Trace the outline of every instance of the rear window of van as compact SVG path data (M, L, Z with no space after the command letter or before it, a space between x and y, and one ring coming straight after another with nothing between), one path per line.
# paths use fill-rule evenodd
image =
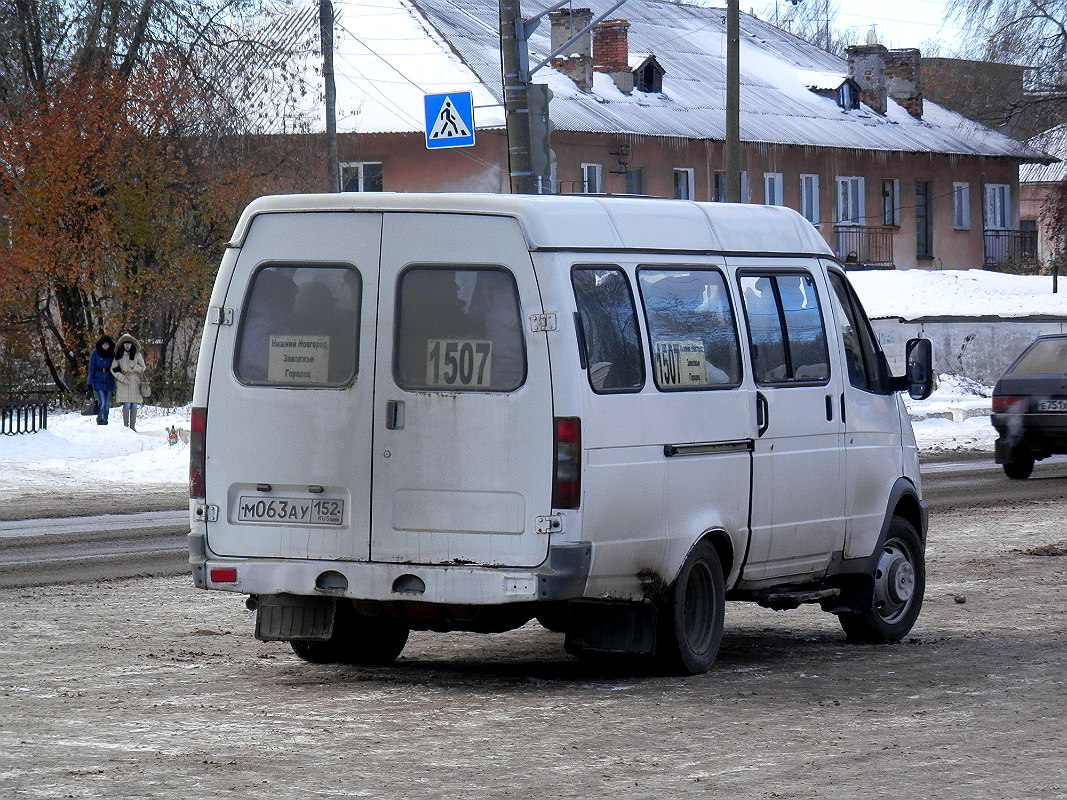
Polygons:
M397 317L394 363L395 377L400 388L418 391L513 391L525 382L526 362L519 298L514 277L502 268L457 268L431 265L409 268L400 276L397 293Z
M357 372L362 283L359 273L351 267L279 264L263 267L253 275L239 325L235 369L238 380L250 385L310 388L339 387L350 384Z

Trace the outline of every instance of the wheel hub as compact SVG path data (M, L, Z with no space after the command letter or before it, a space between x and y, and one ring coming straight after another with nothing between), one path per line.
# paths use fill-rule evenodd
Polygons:
M898 542L889 542L884 546L875 575L874 599L876 608L880 616L890 623L900 617L907 609L914 596L916 588L916 576L914 567L909 558L906 548Z

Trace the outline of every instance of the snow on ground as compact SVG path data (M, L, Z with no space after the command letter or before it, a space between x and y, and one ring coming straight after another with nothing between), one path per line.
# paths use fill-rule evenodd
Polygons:
M0 491L43 486L99 487L101 492L118 492L123 488L147 485L183 487L187 483L189 453L187 441L169 445L167 428L172 427L189 431L190 407L171 409L143 406L138 411L136 433L123 426L120 407L111 410L109 426L97 426L95 416L82 417L78 412L49 413L47 429L35 433L0 437Z
M189 450L187 441L169 445L167 428L174 426L185 434L189 429L190 408L165 409L148 406L140 408L136 433L122 426L121 409L112 409L109 426L97 426L95 418L69 412L49 414L48 429L34 434L0 437L0 491L34 487L99 486L101 491L114 492L129 487L149 485L183 487L187 483ZM907 400L919 444L924 453L992 452L995 432L989 422L989 389L951 376L942 376L940 385L930 399L920 402Z
M189 429L190 408L167 409L145 406L139 412L137 433L122 427L121 409L113 409L109 426L97 426L94 418L71 413L56 413L49 416L48 429L31 435L0 436L0 491L32 486L97 485L108 491L135 485L183 486L187 483L188 443L168 444L167 428ZM959 271L892 270L852 273L850 277L871 316L969 315L1017 316L1027 314L1064 315L1067 308L1065 294L1051 294L1051 277L1017 276L977 270ZM991 388L957 376L942 375L935 393L925 401L906 400L921 451L926 455L973 452L992 453L996 434L988 419Z

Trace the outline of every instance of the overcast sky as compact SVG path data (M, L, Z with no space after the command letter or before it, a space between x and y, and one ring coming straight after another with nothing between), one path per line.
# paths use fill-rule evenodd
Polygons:
M925 50L924 44L931 40L942 42L946 56L954 49L954 41L960 33L958 23L943 24L945 0L894 0L890 2L871 2L867 0L830 0L840 6L836 24L837 29L857 28L860 38L857 43L865 42L866 33L873 23L876 27L880 43L896 48L915 47ZM760 18L773 22L776 6L780 24L794 9L789 0L740 0L740 8L744 11L754 10ZM821 5L825 0L801 0L801 2Z

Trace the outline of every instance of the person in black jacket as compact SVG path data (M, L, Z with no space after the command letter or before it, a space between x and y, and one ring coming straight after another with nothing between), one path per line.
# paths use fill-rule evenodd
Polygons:
M111 369L115 353L115 345L113 340L105 334L96 343L90 357L87 382L90 389L95 392L98 400L97 425L107 425L112 394L115 387L115 381Z

